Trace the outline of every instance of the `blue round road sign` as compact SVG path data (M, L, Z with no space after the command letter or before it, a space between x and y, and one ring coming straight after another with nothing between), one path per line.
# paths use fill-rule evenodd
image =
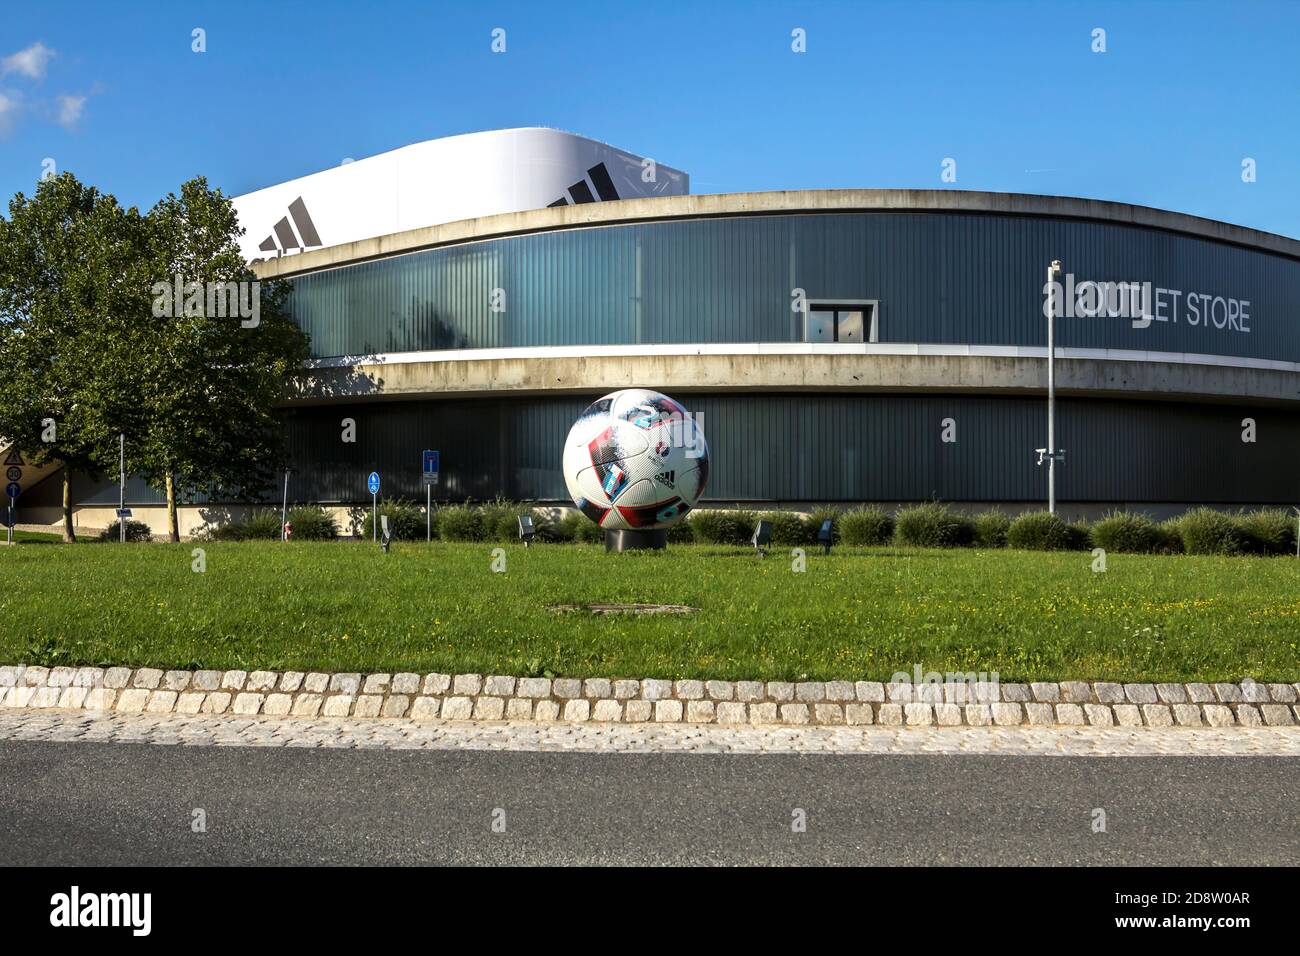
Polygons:
M373 471L368 475L367 486L369 491L372 495L378 493L380 486L380 477L378 472Z
M19 484L15 482L10 482L6 488L6 493L9 498L17 498L21 493L21 488Z

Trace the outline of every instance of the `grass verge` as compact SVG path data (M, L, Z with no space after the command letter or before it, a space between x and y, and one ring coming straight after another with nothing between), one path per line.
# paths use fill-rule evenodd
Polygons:
M742 549L701 546L610 556L594 546L506 547L507 573L492 572L493 544L395 544L391 555L360 543L204 543L206 572L192 571L194 544L19 548L0 550L0 663L362 671L469 672L523 675L753 679L885 679L898 670L998 672L1002 680L1300 680L1300 565L1284 558L1109 555L1106 573L1092 573L1089 554L842 547L828 557L810 549L805 573L792 573L790 554L778 551L763 560ZM548 604L655 602L698 606L697 614L645 617L553 613Z

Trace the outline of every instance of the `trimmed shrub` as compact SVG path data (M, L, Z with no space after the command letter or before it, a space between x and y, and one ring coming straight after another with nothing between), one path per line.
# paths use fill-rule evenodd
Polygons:
M426 539L426 521L424 507L406 499L389 499L378 502L378 516L387 516L391 534L394 539L412 541ZM372 508L366 508L359 532L361 537L368 540L373 538L372 528L373 512ZM437 514L435 510L432 531L434 537L438 537ZM294 536L298 538L298 527L294 524Z
M280 511L273 509L262 509L251 513L243 519L219 526L210 532L210 536L213 540L226 541L265 540L279 540L281 536L281 528Z
M499 499L480 507L482 532L485 540L507 543L519 541L519 533L518 518L522 516L532 516L534 520L534 529L538 528L542 522L529 505Z
M450 541L480 541L485 537L479 509L467 505L453 505L438 509L437 526L440 539Z
M1086 519L1081 518L1067 525L1068 550L1087 551L1093 548L1091 529Z
M828 520L832 521L832 543L839 543L841 532L840 525L842 513L838 508L831 506L819 506L814 508L809 512L806 523L807 540L810 545L819 545L818 535L824 521Z
M1104 517L1093 526L1091 534L1093 545L1109 552L1122 553L1153 553L1162 549L1163 539L1160 527L1145 514L1126 512L1112 512Z
M1263 509L1235 516L1237 527L1242 536L1245 549L1252 554L1273 555L1294 555L1296 551L1296 517L1280 509Z
M690 517L695 540L711 544L748 545L752 537L757 518L754 512L746 510L725 510L721 511L696 511Z
M1074 550L1078 548L1078 531L1055 514L1045 511L1023 513L1010 523L1007 534L1007 545L1012 548L1031 550Z
M796 547L806 545L808 541L807 531L804 520L801 516L792 512L779 511L760 514L760 519L770 521L772 525L772 532L771 543L776 546L787 547Z
M1186 512L1177 522L1178 531L1187 554L1233 555L1242 553L1245 549L1245 537L1233 517L1207 507L1202 507Z
M536 540L545 543L568 543L573 541L574 527L563 520L553 520L548 517L544 517L542 512L535 512Z
M887 512L875 506L865 506L847 512L840 517L837 528L838 536L846 545L857 546L870 546L887 544L893 537L895 530L895 521Z
M604 530L579 511L574 510L567 512L562 520L555 524L557 540L582 543L604 543Z
M1007 546L1007 538L1011 520L1006 514L997 509L992 509L975 516L974 521L975 534L974 541L976 546L984 548L1003 548Z
M974 521L965 515L952 511L948 505L934 502L903 509L897 513L895 521L895 539L899 544L920 547L944 547L967 546L973 543L975 531Z
M1167 555L1184 553L1185 549L1182 540L1177 519L1169 519L1157 525L1158 539L1158 553Z
M336 518L319 505L305 505L289 509L286 520L292 527L292 540L334 540L338 535L338 528Z
M726 524L727 520L724 512L716 511L695 511L688 516L688 520L691 525L694 538L701 542L712 544L721 542L726 532Z
M668 529L667 536L668 543L685 544L695 543L694 532L689 521L685 519L682 519Z
M153 536L150 527L145 523L127 518L126 527L126 542L152 542ZM115 521L112 525L102 530L96 539L101 542L118 542L120 538L120 526Z

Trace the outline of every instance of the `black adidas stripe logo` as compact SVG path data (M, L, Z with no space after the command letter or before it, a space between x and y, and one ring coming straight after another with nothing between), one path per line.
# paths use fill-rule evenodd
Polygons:
M587 175L594 186L600 201L618 200L620 198L603 161L587 170ZM561 197L548 205L548 208L569 205L571 196L573 204L583 204L597 201L586 178L579 180L568 188L567 195Z
M273 234L262 241L258 248L264 252L282 252L291 249L299 249L304 250L323 245L315 226L302 198L301 196L289 205L288 210L289 215L282 218L273 226ZM294 226L298 229L295 235Z
M654 476L655 481L665 485L670 488L674 488L675 474L675 470L671 470L659 473Z

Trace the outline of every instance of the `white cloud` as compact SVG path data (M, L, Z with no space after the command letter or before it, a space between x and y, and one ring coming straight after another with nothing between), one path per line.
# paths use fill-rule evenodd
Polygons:
M0 73L5 74L16 72L29 78L38 80L44 77L49 60L55 56L55 52L39 41L26 48L0 59Z
M72 130L82 117L87 97L83 95L62 94L57 97L58 107L58 123L66 129Z
M0 136L7 135L12 131L21 107L21 103L17 94L0 90Z

